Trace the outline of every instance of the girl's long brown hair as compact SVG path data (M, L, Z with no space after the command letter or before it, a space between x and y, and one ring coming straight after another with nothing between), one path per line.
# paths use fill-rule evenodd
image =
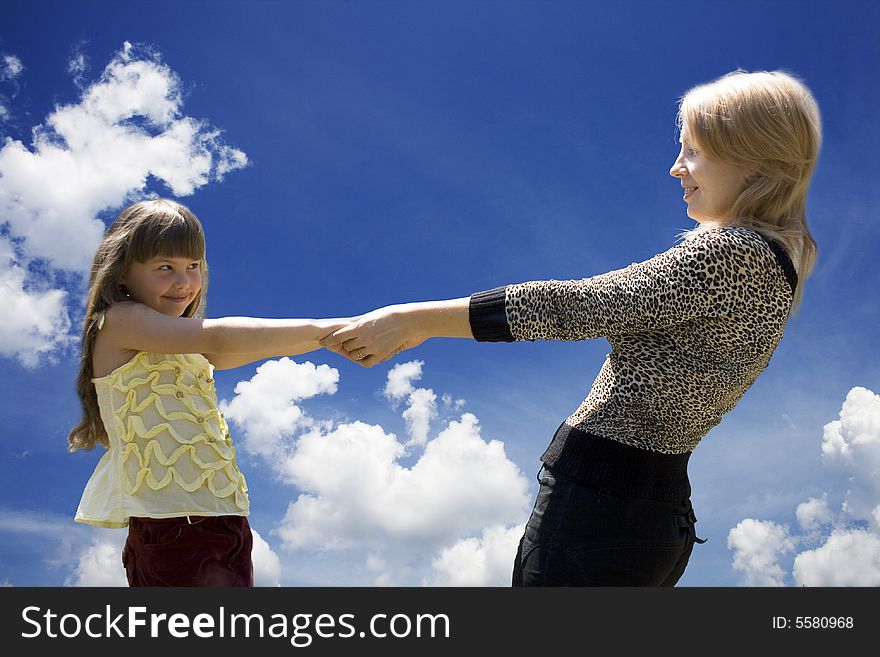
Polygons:
M136 203L123 210L107 230L97 250L91 270L83 327L82 356L76 386L83 413L80 423L71 430L68 437L68 451L93 449L99 443L108 448L108 436L101 418L94 382L93 357L95 341L104 313L115 303L132 302L122 284L123 276L132 262L145 262L157 256L190 258L200 260L203 280L201 290L183 312L183 317L203 316L208 282L204 231L197 217L185 206L170 200L156 199Z

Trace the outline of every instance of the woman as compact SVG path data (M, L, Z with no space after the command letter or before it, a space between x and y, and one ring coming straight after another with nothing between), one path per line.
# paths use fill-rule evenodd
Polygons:
M804 204L821 143L820 115L808 87L792 75L781 71L748 73L739 70L687 91L678 107L681 149L669 173L681 182L689 216L699 223L678 245L642 263L583 280L530 282L498 288L460 299L393 306L369 312L321 343L369 367L434 336L469 337L483 341L608 339L612 348L584 403L562 423L545 452L538 496L514 562L513 585L594 585L673 586L684 572L696 538L686 462L701 438L729 412L766 367L783 334L787 318L802 300L802 284L815 262L816 246L807 225Z

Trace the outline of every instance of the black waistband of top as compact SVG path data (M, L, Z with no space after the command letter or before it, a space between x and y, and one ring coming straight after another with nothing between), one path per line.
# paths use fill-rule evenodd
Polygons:
M635 447L581 430L564 423L557 430L541 459L547 467L581 483L600 489L631 497L671 503L682 503L690 499L691 489L687 473L687 465L691 452L676 454L667 454Z

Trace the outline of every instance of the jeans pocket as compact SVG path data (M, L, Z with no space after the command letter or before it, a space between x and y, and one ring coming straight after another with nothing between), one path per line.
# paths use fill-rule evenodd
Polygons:
M542 542L533 544L525 540L522 547L519 578L519 586L583 586L587 584L583 571L575 555L563 545L553 542Z
M145 548L155 549L173 545L181 536L183 529L183 524L178 522L159 522L141 521L141 545Z
M618 547L593 550L577 555L579 564L582 568L589 586L621 586L644 587L671 586L679 579L686 566L691 543L683 547L648 546Z

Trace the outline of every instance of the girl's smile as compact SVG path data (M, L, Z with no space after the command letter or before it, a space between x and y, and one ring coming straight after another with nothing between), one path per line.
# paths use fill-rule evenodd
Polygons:
M202 288L202 273L200 261L189 258L158 256L144 263L134 262L130 264L123 281L132 299L142 303L163 314L180 317Z

